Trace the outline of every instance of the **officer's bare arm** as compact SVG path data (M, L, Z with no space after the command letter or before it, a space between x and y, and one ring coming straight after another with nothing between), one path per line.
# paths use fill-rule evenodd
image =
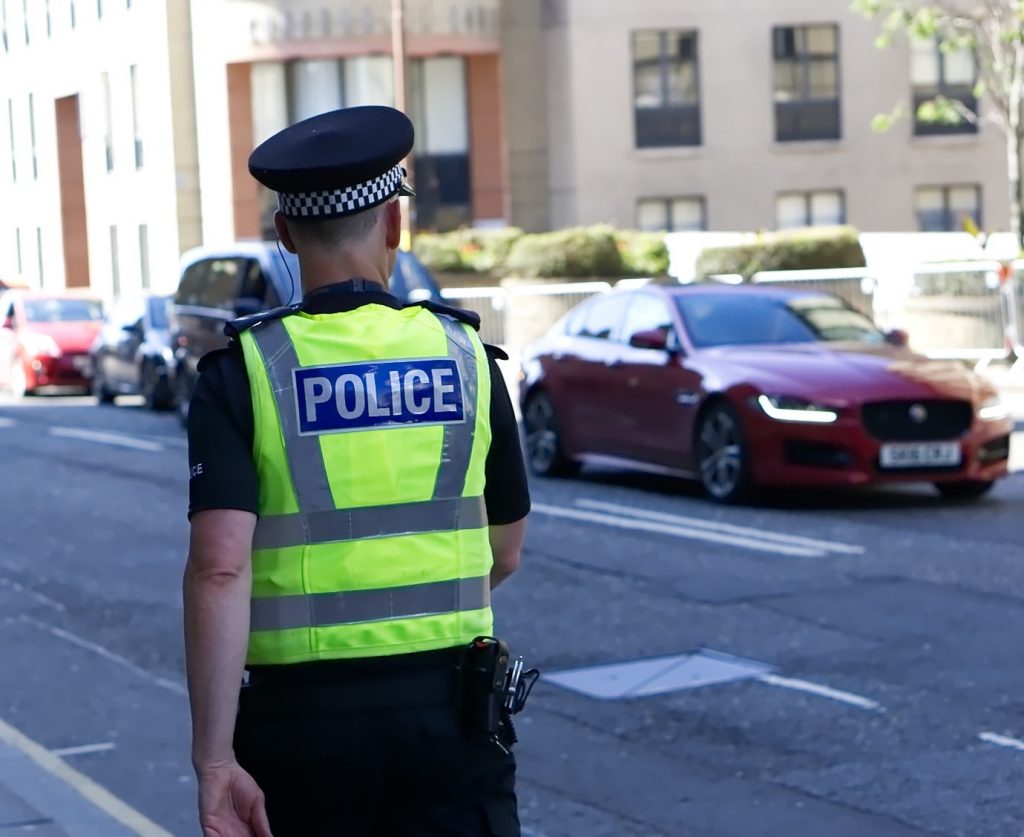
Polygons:
M251 546L257 515L240 510L207 510L192 515L189 554L183 578L186 665L193 724L193 762L197 769L234 761L232 742L238 697L248 642L251 586Z
M521 550L524 542L526 530L526 516L519 520L507 525L493 525L489 527L489 539L493 555L494 562L490 577L490 583L492 590L510 576L518 569Z

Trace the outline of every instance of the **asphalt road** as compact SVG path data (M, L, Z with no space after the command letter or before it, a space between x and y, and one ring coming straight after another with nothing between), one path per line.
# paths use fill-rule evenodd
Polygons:
M1020 834L1024 828L1024 549L1020 546L1024 476L1014 474L978 504L949 504L926 487L857 493L772 495L752 508L721 508L707 503L685 482L593 471L574 481L537 481L523 570L494 597L500 632L546 673L519 724L521 816L533 835L779 835ZM0 717L176 835L194 835L194 785L189 764L180 621L180 578L187 536L185 442L174 418L131 406L99 407L88 397L0 403ZM586 680L607 697L593 698L556 684L567 670L642 659L648 663ZM702 650L701 659L654 660Z

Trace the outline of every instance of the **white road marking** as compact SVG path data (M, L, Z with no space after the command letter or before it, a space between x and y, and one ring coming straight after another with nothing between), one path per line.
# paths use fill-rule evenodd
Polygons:
M114 750L116 745L110 742L76 746L51 750L50 752L54 755L61 757L89 754Z
M11 579L4 577L0 577L0 587L5 587L21 594L31 597L37 602L60 612L65 612L66 608L62 603L43 594L29 589Z
M876 701L851 693L824 686L803 680L784 677L770 673L758 676L756 679L766 684L808 693L845 703L867 710L881 710L881 704Z
M726 534L721 532L639 519L615 516L585 510L534 503L531 510L550 516L599 524L624 529L670 535L685 539L689 539L721 544L774 554L780 554L795 557L821 557L825 554L819 549L812 549L808 547Z
M126 435L86 430L82 429L61 427L54 427L49 430L52 435L60 437L71 438L150 452L161 452L165 447L161 444L142 440Z
M821 551L855 555L865 554L866 549L862 546L816 539L774 532L767 530L659 512L622 505L587 499L578 499L575 505L584 508L615 513L677 525L691 526L746 537L769 540L816 549Z
M29 624L56 637L96 654L175 694L187 696L187 690L184 685L177 682L156 676L121 656L99 645L86 640L60 628L45 623L23 615L18 620Z
M150 837L173 837L169 833L92 780L70 766L57 756L0 719L0 741L15 748L53 776L62 781L93 805L121 824L138 834Z
M14 420L6 417L0 417L0 428L9 428L15 425L16 423Z
M1002 735L989 732L983 732L978 735L979 739L999 746L1015 749L1020 751L1024 751L1024 741L1007 736Z

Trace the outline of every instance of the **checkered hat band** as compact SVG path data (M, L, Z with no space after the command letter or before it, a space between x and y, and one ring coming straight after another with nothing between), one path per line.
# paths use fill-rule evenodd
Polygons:
M398 192L406 172L402 166L397 165L386 173L369 181L339 190L295 193L279 193L278 198L279 209L284 215L292 217L334 218L356 213L381 203Z

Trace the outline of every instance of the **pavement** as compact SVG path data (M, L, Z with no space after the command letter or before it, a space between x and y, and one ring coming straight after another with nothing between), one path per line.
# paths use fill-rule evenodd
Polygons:
M71 767L60 757L26 736L7 723L0 721L0 836L30 834L39 837L120 837L130 835L161 837L169 834L83 774Z
M46 837L118 837L132 834L159 837L169 837L170 833L72 766L69 761L89 748L47 749L4 720L5 705L0 702L0 836L30 834ZM995 383L1018 422L1013 470L1024 470L1024 369L1013 371L1008 367L991 367L983 373ZM1021 747L1021 741L1006 739ZM38 726L35 734L43 736Z

